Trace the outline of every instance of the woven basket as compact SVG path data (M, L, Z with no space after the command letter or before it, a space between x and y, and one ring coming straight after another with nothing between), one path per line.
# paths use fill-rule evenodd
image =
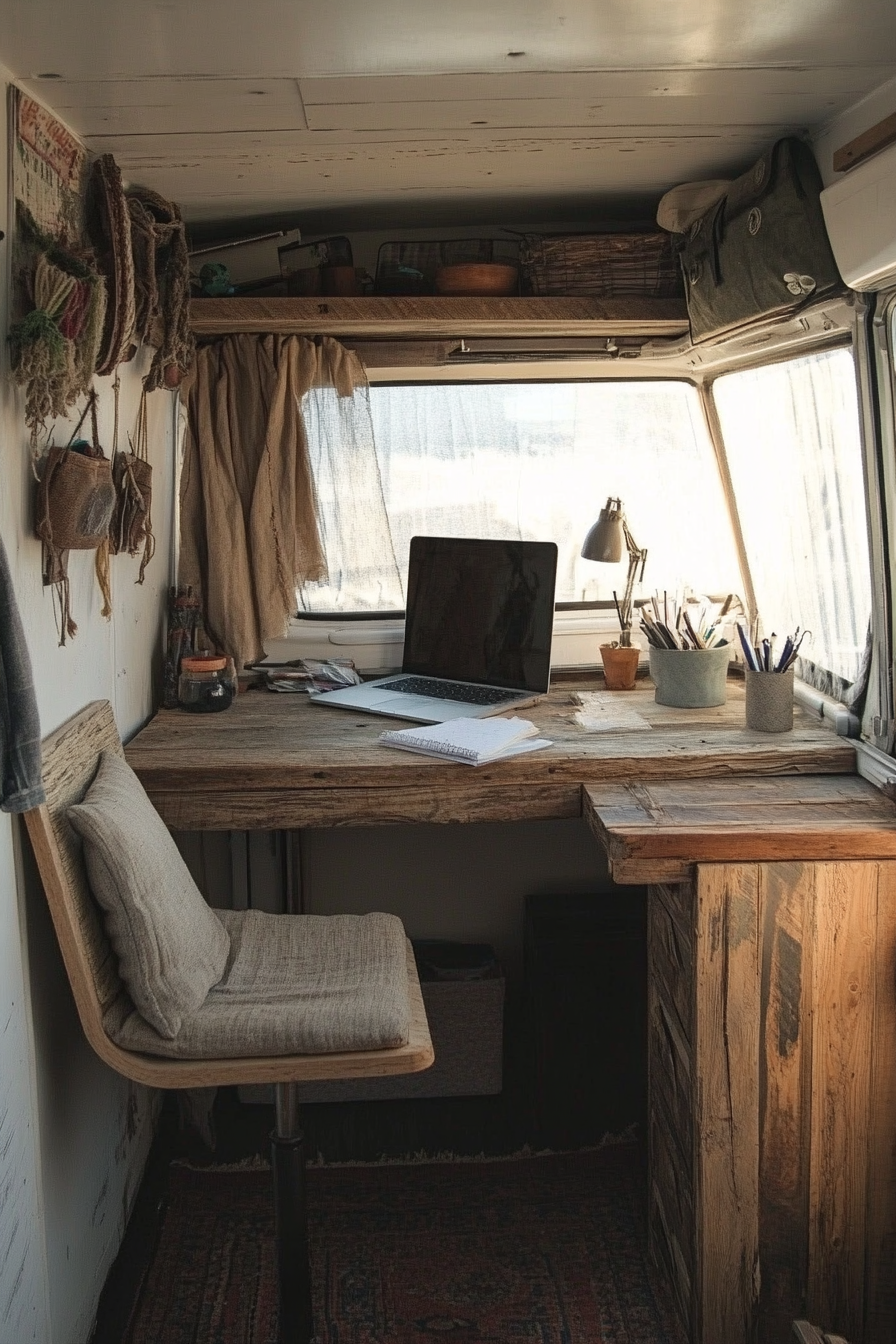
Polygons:
M608 233L591 235L527 236L520 250L522 293L535 296L613 297L623 295L670 297L683 294L683 287L677 260L669 233Z

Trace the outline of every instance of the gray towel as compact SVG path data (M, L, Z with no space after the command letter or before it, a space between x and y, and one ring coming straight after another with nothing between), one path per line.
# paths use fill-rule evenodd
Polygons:
M16 813L26 811L46 801L41 771L41 734L29 654L15 597L5 546L0 538L0 755L3 771L0 777L0 810Z

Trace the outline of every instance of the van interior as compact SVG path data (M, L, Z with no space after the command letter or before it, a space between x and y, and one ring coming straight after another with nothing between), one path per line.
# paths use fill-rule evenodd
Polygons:
M844 769L885 800L896 798L896 625L896 8L879 0L735 0L456 4L289 0L180 4L164 0L5 0L0 38L4 100L0 197L3 333L43 304L18 250L28 229L56 227L103 255L87 224L96 164L170 228L184 242L179 347L156 377L157 335L137 340L126 325L87 397L35 410L21 371L22 336L3 343L1 529L44 737L97 699L109 701L126 747L164 709L173 594L193 579L199 512L188 483L192 362L229 341L301 341L319 354L338 345L361 378L348 397L314 380L288 407L288 430L307 455L320 556L306 564L280 631L224 649L240 674L238 704L214 722L220 733L249 697L289 702L300 662L351 664L363 677L400 667L409 545L415 535L554 541L558 551L551 685L607 691L600 645L636 647L635 695L651 695L655 654L680 645L654 633L685 610L699 627L695 650L724 637L731 648L730 698L744 695L745 675L792 666L796 720L850 758ZM303 1110L315 1147L327 1160L367 1162L417 1151L465 1156L598 1146L608 1132L647 1147L648 912L663 877L624 887L586 820L529 811L521 820L443 821L172 826L182 856L212 906L272 914L397 914L411 939L491 948L505 978L505 1098L310 1102ZM110 1335L109 1283L126 1295L122 1257L162 1151L191 1155L218 1125L220 1162L270 1129L270 1088L231 1088L183 1101L114 1073L86 1043L21 817L0 824L0 1344L102 1344ZM832 1116L870 1069L862 1123L786 1197L809 1210L802 1264L773 1303L774 1213L759 1202L753 1317L717 1335L687 1271L658 1257L684 1333L694 1344L784 1344L798 1318L860 1344L896 1341L896 923L886 850L871 848L881 892L873 920L855 912L848 947L877 948L870 990L836 934L812 951L849 1064L828 1070ZM72 547L55 577L35 525L36 482L49 447L81 439L145 459L152 471L152 542L107 558L108 587L97 584L94 549ZM562 924L572 1016L545 1045L543 1094L526 1121L533 969ZM626 542L612 564L582 556L590 528L624 513ZM865 1182L843 1223L824 1224L824 1190ZM724 1146L724 1106L695 1140L696 1165ZM235 546L217 556L215 582L239 593ZM825 1124L781 1099L791 1139ZM755 970L765 1031L775 950ZM247 364L230 387L234 406L259 399ZM75 222L47 204L61 180L83 215ZM594 1022L587 990L598 975L614 988ZM849 1016L867 988L867 1040ZM695 1097L719 1082L695 1075ZM739 1211L752 1199L733 1181Z

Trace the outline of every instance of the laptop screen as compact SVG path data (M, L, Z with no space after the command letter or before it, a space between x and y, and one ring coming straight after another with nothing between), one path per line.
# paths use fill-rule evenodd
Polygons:
M548 690L557 556L555 543L428 537L417 537L411 539L403 667L404 672L544 693Z

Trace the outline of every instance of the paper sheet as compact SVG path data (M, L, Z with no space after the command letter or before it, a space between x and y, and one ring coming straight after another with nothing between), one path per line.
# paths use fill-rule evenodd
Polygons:
M642 715L626 704L623 697L617 692L575 692L575 698L580 706L574 716L574 722L585 731L594 732L628 732L649 730L652 726Z

